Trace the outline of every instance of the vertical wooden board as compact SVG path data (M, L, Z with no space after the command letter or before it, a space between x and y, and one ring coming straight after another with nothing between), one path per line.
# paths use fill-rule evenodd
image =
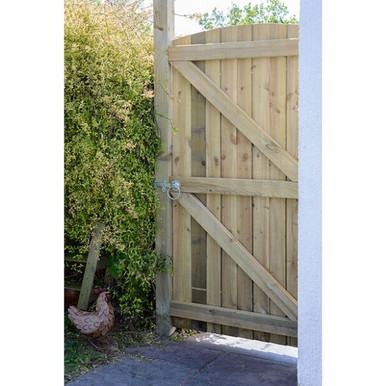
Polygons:
M206 231L191 217L191 247L192 269L192 302L206 305ZM202 165L204 168L205 173L205 132L204 128L192 128L192 176L202 176ZM194 321L192 324L192 328L199 330L206 330L206 323L201 321L199 322ZM205 205L206 199L204 194L197 194L197 196ZM194 105L192 102L192 115L198 112L194 109ZM204 113L203 108L200 113ZM201 164L201 168L197 167Z
M174 126L177 128L177 132L173 135L173 175L191 176L191 87L189 82L181 75L177 71L173 69L172 75L173 119ZM174 270L173 281L173 299L184 301L191 302L192 298L192 275L191 252L191 217L187 211L174 200L173 211L173 266ZM192 321L175 318L175 325L179 327L190 328ZM182 39L179 39L179 44L190 44L190 35Z
M221 177L237 177L237 153L236 149L237 141L237 129L222 115L221 124ZM237 309L237 264L222 250L222 306L228 308ZM231 59L221 61L221 88L235 101L237 101L237 59ZM237 234L237 219L236 215L237 197L225 195L222 198L222 222L233 234ZM221 42L237 41L237 26L233 26L221 30ZM238 329L233 327L222 326L222 334L238 336Z
M191 87L191 96L192 110L191 117L192 121L191 128L192 142L191 140L192 167L191 176L206 177L206 160L205 137L205 98L193 87ZM202 227L192 218L192 222L191 226L192 232L192 253L192 301L197 303L206 304L206 233ZM205 44L205 32L191 35L191 44ZM200 330L206 330L206 323L201 321L192 321L192 328ZM203 71L205 71L205 61L199 61L194 63ZM204 205L206 204L206 194L197 194L197 196Z
M256 58L252 60L252 118L264 129L269 126L269 80L270 58ZM253 197L253 253L257 260L268 269L270 256L269 243L269 237L270 199L267 197ZM255 147L253 147L253 179L269 179L269 160ZM254 283L253 292L253 300L254 312L266 314L269 313L269 299L258 286ZM269 40L270 24L255 24L253 27L253 40ZM254 332L254 338L264 341L270 341L270 334L263 332Z
M252 252L252 197L244 196L237 196L236 216L237 220L237 239L246 247L248 251ZM251 59L239 59L237 63L237 104L250 116L252 107L251 100L252 96L251 91L251 82L252 78L251 63ZM244 135L237 131L236 161L237 163L237 178L252 178L252 144ZM253 311L253 282L245 272L238 266L237 292L238 296L237 303L238 309L246 311ZM239 25L237 31L237 41L252 41L252 25ZM244 338L253 339L253 330L239 329L239 336Z
M286 57L276 57L270 58L269 111L269 125L267 129L270 135L284 147L286 146ZM286 200L279 198L270 198L270 257L269 270L281 285L285 286L286 282ZM273 24L270 27L270 39L283 39L287 37L287 25ZM270 161L269 173L272 180L286 180L285 175ZM274 302L270 301L270 314L281 316L285 316ZM271 334L271 342L282 344L286 344L286 337L277 335Z
M295 158L298 159L298 90L299 86L298 63L298 56L287 57L287 146L286 150ZM291 199L287 199L287 225L286 262L287 266L286 281L286 288L290 294L297 299L298 263L298 200ZM288 25L287 38L299 38L299 25ZM288 337L288 342L290 345L297 346L297 338Z
M194 288L192 296L192 301L197 303L206 304L206 232L192 217L191 230L192 278L192 288ZM205 172L205 132L204 128L197 128L192 127L192 176L203 176L203 171ZM207 199L204 194L197 194L197 196L204 205ZM192 102L192 115L199 112L193 108L196 107ZM201 109L201 114L205 112ZM204 169L202 170L202 164Z
M220 112L212 105L207 100L206 105L206 173L208 177L221 177L221 151ZM207 305L221 306L221 249L217 243L208 234L207 239ZM211 60L206 62L206 74L218 85L220 85L220 60ZM219 219L221 219L221 195L208 194L207 197L207 208ZM206 43L216 43L220 42L220 29L206 31ZM221 333L221 325L211 323L207 323L207 331Z
M154 39L155 93L154 101L155 117L160 134L161 141L163 144L163 151L157 161L158 169L156 173L156 179L159 180L167 179L172 173L172 132L170 122L172 118L172 101L170 97L172 93L171 86L171 71L167 55L167 49L171 42L174 36L174 0L154 0ZM169 335L174 331L169 313L169 305L172 295L172 278L168 272L163 272L157 275L156 286L156 332L162 335ZM172 235L173 231L172 210L172 203L160 189L159 196L161 207L157 217L157 222L159 229L156 240L156 247L157 253L167 257L167 264L172 253Z

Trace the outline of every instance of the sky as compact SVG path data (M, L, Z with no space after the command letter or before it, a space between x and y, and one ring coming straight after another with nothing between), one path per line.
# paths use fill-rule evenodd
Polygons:
M180 36L189 35L201 31L202 29L196 21L177 15L183 15L197 13L203 13L207 12L210 13L215 8L222 11L226 11L234 3L240 7L241 7L250 3L253 5L259 4L266 1L262 0L184 0L175 0L175 11L176 15L175 20L175 36ZM280 0L288 7L289 15L296 15L299 20L299 14L300 0ZM144 5L151 5L154 0L145 0Z

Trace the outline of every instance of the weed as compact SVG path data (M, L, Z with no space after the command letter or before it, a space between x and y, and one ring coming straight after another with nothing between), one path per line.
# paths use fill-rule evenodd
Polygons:
M175 342L183 342L186 337L192 336L198 333L198 332L194 330L190 330L182 329L181 330L177 330L175 334L168 338L168 341Z

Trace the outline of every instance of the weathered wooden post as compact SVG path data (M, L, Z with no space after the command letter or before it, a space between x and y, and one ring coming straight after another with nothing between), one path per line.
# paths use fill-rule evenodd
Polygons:
M154 20L154 50L155 72L155 114L157 124L160 130L161 140L163 144L163 151L158 160L158 165L159 171L156 175L157 181L167 180L172 173L172 132L170 120L172 116L171 83L171 69L168 60L168 49L174 36L174 0L153 0ZM169 305L172 295L172 279L169 273L163 272L157 276L156 291L156 330L158 334L165 335L170 335L174 330L169 313ZM160 231L156 241L156 251L164 256L172 256L172 228L173 224L172 211L172 203L165 193L159 189L162 208L159 215L158 220Z
M90 246L87 262L80 292L78 304L78 308L83 310L87 310L89 304L89 300L94 280L95 271L97 270L98 259L102 242L102 233L105 228L105 224L101 223L97 223L95 228L93 232L93 236L91 241Z

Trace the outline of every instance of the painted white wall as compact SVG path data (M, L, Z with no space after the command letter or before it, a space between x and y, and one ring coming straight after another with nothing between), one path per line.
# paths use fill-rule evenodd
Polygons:
M322 41L322 15L321 0L301 0L300 5L299 75L299 199L298 300L299 307L298 338L298 383L302 386L318 386L322 384L322 276L322 225L321 221L322 211L322 187L321 183L322 175L322 109L321 105L322 97L321 91L322 83Z

